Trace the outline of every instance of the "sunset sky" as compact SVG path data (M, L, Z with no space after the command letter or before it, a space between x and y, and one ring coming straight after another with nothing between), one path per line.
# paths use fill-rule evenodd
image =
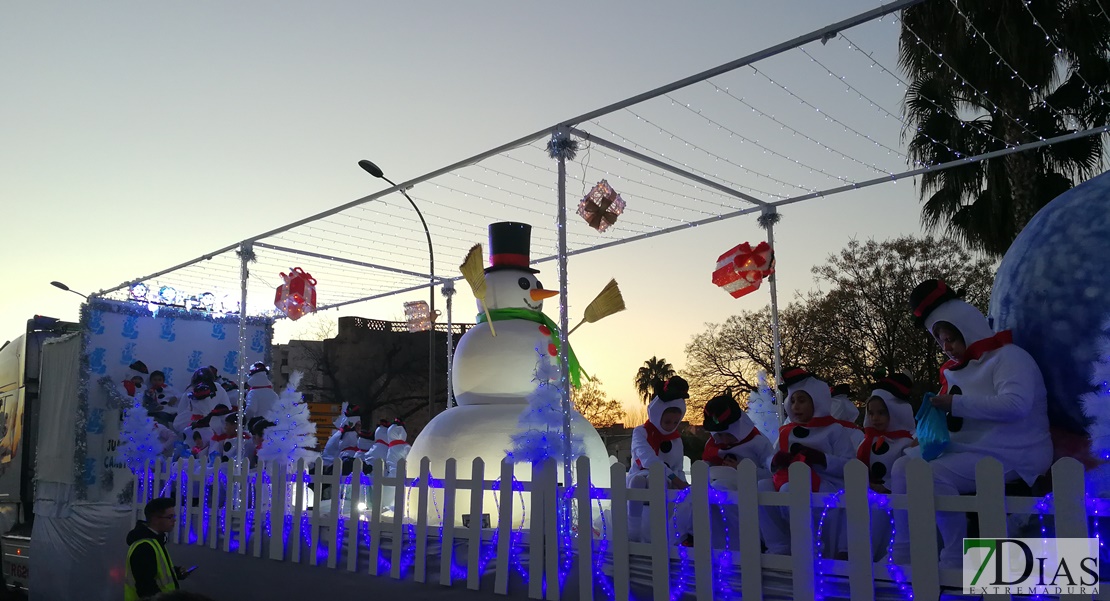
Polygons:
M0 196L3 200L8 292L0 296L0 342L17 336L34 313L75 320L81 298L48 286L56 279L83 293L106 289L385 188L355 165L360 158L374 159L395 182L411 179L580 114L724 63L879 5L876 0L749 2L573 2L556 3L490 2L168 3L10 3L0 21L0 62L6 81L0 100ZM633 377L638 366L654 354L682 367L685 344L706 324L768 303L767 287L736 301L709 282L718 255L740 242L764 236L751 215L573 257L568 267L572 323L609 278L617 277L630 310L576 332L571 340L583 364L621 402L634 402ZM716 154L779 179L752 188L785 186L812 175L811 165L828 172L827 189L854 166L805 139L804 133L890 171L909 169L903 160L875 150L878 144L904 151L898 115L903 88L851 52L840 39L806 47L852 73L853 92L824 72L802 77L820 55L792 53L763 70L811 105L755 90L756 80L739 80L734 91L779 120L732 126L735 135L756 137L788 160L739 144ZM781 304L813 286L809 269L852 239L885 238L920 231L918 192L912 179L783 207L776 240ZM637 215L654 176L617 172L598 149L569 166L572 209L586 186L604 178L624 192L630 213L607 234L596 235L572 214L573 235L583 244L654 226L652 214L689 218L684 200L661 192L663 207ZM467 245L486 241L474 228L500 215L496 208L466 209L460 218L435 203L425 209L437 251L437 273L455 276ZM886 67L897 67L897 24L890 17L846 33ZM396 264L419 272L425 254L423 233L398 194L377 202L395 214L414 252ZM427 297L419 291L330 311L314 319L333 320L342 314L401 320L403 302ZM681 157L695 137L678 132L640 141L661 155ZM721 110L712 89L681 96L677 104L703 101L720 115L752 113L739 105ZM277 343L316 327L308 320L279 324ZM461 284L454 319L473 321L473 299ZM846 126L820 131L805 119L837 113ZM388 248L347 256L369 262L390 262ZM558 285L555 263L543 263L539 276L549 288ZM527 148L513 153L549 167L555 166L541 151ZM552 239L553 222L532 221L537 237ZM419 204L443 188L417 186L413 193ZM555 249L535 241L532 258L550 255ZM261 290L278 276L259 267ZM334 292L345 284L335 279L318 284ZM557 320L558 301L551 299L545 313Z

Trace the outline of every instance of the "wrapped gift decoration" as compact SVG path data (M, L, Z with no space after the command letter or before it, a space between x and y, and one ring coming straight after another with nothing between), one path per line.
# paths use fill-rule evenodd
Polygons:
M316 280L310 275L297 266L288 274L282 272L283 284L276 288L275 306L294 321L308 313L316 311L316 293L315 288Z
M744 242L721 255L718 260L717 267L712 276L713 283L731 294L732 298L739 298L758 289L762 281L774 273L774 254L767 242L761 242L753 248L749 243Z

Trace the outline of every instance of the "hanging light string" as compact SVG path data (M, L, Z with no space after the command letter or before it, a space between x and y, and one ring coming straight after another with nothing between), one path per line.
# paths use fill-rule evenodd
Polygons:
M780 199L787 198L787 194L771 192L729 180L718 174L709 172L699 169L693 165L683 164L683 167L696 174L717 180L737 190L746 191L763 197L776 198ZM621 140L622 144L633 147L642 151L646 154L665 160L671 160L671 158L649 147L643 145L603 125L595 120L588 123L592 126L604 131Z
M734 137L739 138L742 142L751 144L763 150L765 154L786 160L813 173L817 173L842 183L855 183L845 177L829 173L820 168L809 165L791 157L782 154L762 144L758 141L743 135L705 115L701 109L692 108L691 104L678 101L670 94L663 95L671 101L672 106L677 105L702 118L709 124L715 126L718 131L724 131L728 133L730 138Z
M930 98L922 96L920 98L930 104L939 111L954 119L962 129L970 128L980 134L991 139L1007 148L1015 145L1005 141L985 129L976 121L968 121L961 118L947 107L941 105ZM869 60L872 67L877 67L898 82L898 86L908 90L909 84L881 63L874 59L873 53L864 50L856 43L842 33L838 36L848 43L849 49L861 54Z
M1025 122L1016 118L995 104L992 99L969 82L934 49L927 43L907 24L895 17L895 23L901 23L904 30L909 32L915 39L918 44L924 46L939 62L950 70L956 79L960 81L962 86L969 88L999 114L1019 126L1028 135L1042 141L1043 137L1031 131ZM1008 144L1008 148L1018 145L1017 141L1013 144Z
M965 153L953 148L946 143L929 135L920 128L907 123L903 118L891 112L864 94L849 83L846 78L835 73L825 65L814 57L803 47L798 49L804 54L813 62L825 70L828 75L837 79L843 83L849 90L857 94L859 98L869 103L871 107L875 108L882 114L884 118L892 118L898 122L902 127L913 127L917 133L922 135L933 143L944 147L957 158L963 158ZM929 165L924 163L920 163L921 167Z
M1110 15L1108 15L1106 9L1102 5L1100 0L1094 0L1097 6L1098 6L1103 17L1110 23Z
M1047 102L1047 96L1040 93L1037 89L1021 76L1021 75L994 47L983 33L976 28L970 17L961 10L958 4L957 0L950 0L950 2L960 16L964 19L972 33L972 38L979 38L985 43L991 54L998 58L997 64L1002 64L1013 73L1011 80L1016 79L1026 88L1033 98L1040 96L1041 98L1039 105L1048 108L1067 124L1068 116L1057 109Z
M814 191L814 189L807 188L798 184L794 184L754 170L732 160L702 148L680 136L645 118L629 108L624 109L624 111L632 115L641 121L657 129L659 133L664 134L683 143L687 147L692 148L705 154L715 159L726 163L758 177L763 178L776 183L785 188L810 192ZM681 163L682 167L687 167L687 163Z
M794 135L799 136L833 154L883 174L892 175L893 171L879 167L875 164L866 162L834 148L783 122L774 116L764 112L749 103L745 99L734 94L726 87L719 86L711 80L707 80L703 83L712 86L718 94L722 92L728 97L738 102L742 105L750 109L758 115L768 119Z
M553 188L543 188L541 184L520 178L488 167L479 166L483 169L497 176L526 182L535 185L545 191L556 192ZM673 220L674 218L657 214L642 209L628 207L623 214L635 213L659 219ZM671 194L675 193L641 181L623 177L617 173L612 176L623 181L631 182ZM672 207L675 206L637 192L636 196L637 200L643 200ZM708 215L712 213L693 207L683 207L704 215ZM571 178L585 183L586 179L581 176L567 174ZM600 170L602 169L594 167L591 169Z
M784 91L791 96L823 117L826 121L830 121L840 126L846 131L853 134L858 137L869 141L876 146L886 151L888 155L893 155L909 162L908 156L872 138L870 135L862 133L841 121L825 111L807 101L791 90L766 74L753 65L747 65L750 69ZM915 165L924 166L922 163L914 163Z
M1022 4L1031 18L1034 24L1044 33L1046 41L1056 50L1055 57L1059 58L1066 54L1062 48L1057 45L1053 38L1035 16L1029 6L1029 0L1022 0ZM1074 71L1075 75L1079 78L1085 89L1104 107L1108 106L1102 99L1102 92L1096 90L1082 75L1080 69L1076 68ZM1107 14L1103 11L1104 16Z

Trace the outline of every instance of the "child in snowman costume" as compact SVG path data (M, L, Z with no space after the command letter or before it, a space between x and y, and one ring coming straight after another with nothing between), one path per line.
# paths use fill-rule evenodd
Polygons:
M228 407L232 405L224 388L217 383L215 368L209 367L196 370L193 374L189 386L185 392L182 405L174 422L175 429L182 432L191 424L207 415L218 405Z
M147 410L149 415L161 423L171 428L180 410L181 406L179 395L174 389L165 383L165 376L163 372L155 370L149 374L149 384L143 395L143 405Z
M853 443L857 446L862 443L865 436L863 430L856 423L860 415L859 409L851 399L852 390L850 384L842 383L831 386L830 391L832 398L830 414L848 428L852 430Z
M380 459L384 464L387 460L387 456L389 447L389 432L390 423L385 419L380 419L376 429L375 429L370 447L363 455L364 464L372 466L375 459Z
M119 392L125 399L140 400L144 400L144 383L149 373L147 366L141 361L134 361L129 366L124 380L120 381Z
M769 465L775 451L769 439L762 435L731 394L726 393L707 401L704 410L703 429L710 434L701 459L711 466L709 474L712 486L722 490L737 490L738 486L736 466L745 459L750 459L756 466L757 480L770 478Z
M684 489L689 487L683 472L683 445L680 435L679 428L686 411L685 399L688 395L688 383L680 376L674 376L665 382L659 381L654 383L655 395L648 405L648 420L633 430L631 443L632 461L626 477L626 487L631 488L647 488L649 483L649 470L652 465L659 464L663 466L668 489ZM630 539L648 541L650 535L649 528L645 527L644 502L630 501L628 505L629 533ZM680 534L688 534L692 521L688 502L677 506Z
M246 404L245 415L247 419L248 428L253 432L259 432L274 424L265 420L265 416L274 408L279 398L278 392L274 391L272 383L269 377L270 368L261 362L257 362L251 365L246 383L248 388L246 395Z
M907 374L897 373L874 383L871 388L871 396L867 402L864 423L865 440L858 446L856 457L868 467L870 487L873 491L883 494L890 494L893 465L909 449L915 446L915 414L910 402L910 394L913 383ZM886 512L874 506L871 510L872 546L876 554L874 560L879 561L885 554L890 535L890 524Z
M843 470L848 461L855 458L856 445L853 441L853 429L830 415L832 401L829 385L804 369L792 368L783 372L783 384L779 387L785 391L790 422L780 427L774 455L770 463L771 479L759 481L758 488L762 491L781 491L799 483L789 483L789 466L795 462L804 462L812 469L810 482L800 484L810 486L813 492L835 492L843 487ZM784 507L760 506L761 530L769 553L790 555L789 514ZM839 541L842 516L832 512L826 519L825 530L829 541ZM819 518L821 510L816 509L814 518Z
M951 495L975 492L975 466L982 457L993 456L1002 463L1006 482L1023 481L1029 486L1050 468L1053 454L1047 412L1047 394L1041 370L1029 353L1013 344L1010 331L993 332L988 321L978 309L962 300L942 280L927 280L911 291L909 303L915 323L931 334L950 359L940 369L941 393L929 400L933 406L948 413L949 445L941 456L931 461L936 495ZM966 534L966 519L963 513L938 512L936 520L944 545L940 558L942 567L959 567L962 563L962 539ZM901 563L909 559L908 519L905 511L895 511L896 529L894 559ZM920 454L915 447L893 465L892 489L895 494L906 493L905 461Z
M406 459L412 446L407 442L407 432L403 422L397 417L387 430L388 446L386 460L391 475L396 472L396 467L400 461Z
M322 456L325 460L324 473L332 473L334 459L339 458L342 463L342 475L351 474L354 459L359 455L359 435L361 416L361 406L344 403L341 414L335 421L336 429L326 443Z

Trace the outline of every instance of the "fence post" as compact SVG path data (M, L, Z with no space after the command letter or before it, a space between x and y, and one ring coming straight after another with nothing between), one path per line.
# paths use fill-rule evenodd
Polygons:
M740 556L741 587L742 599L757 601L763 599L762 586L762 550L760 540L759 511L759 491L757 487L757 468L753 461L745 459L737 467L738 476L737 501L738 522L736 535Z
M915 599L939 599L940 589L938 569L939 553L937 545L935 491L932 468L921 458L912 458L905 463L905 473L907 489L904 501L908 516L909 532L909 540L914 541L911 547L912 586Z
M456 498L456 485L457 462L455 458L450 458L446 460L443 482L443 513L441 521L442 531L440 545L440 585L451 586L453 578L452 570L454 559L454 547L455 537L454 533L456 512L455 508Z
M347 525L345 529L347 562L347 570L351 572L357 571L358 549L361 512L359 506L362 501L362 490L361 479L363 475L363 461L356 457L352 466ZM334 552L338 555L339 549L339 544L337 539Z
M1086 502L1085 471L1083 465L1073 458L1062 458L1055 463L1051 469L1053 493L1053 507L1055 522L1056 538L1089 538Z
M576 462L576 482L575 495L578 513L577 528L577 545L579 568L579 598L583 601L592 601L594 597L593 566L594 562L593 545L593 533L591 491L591 474L589 458L581 455Z
M610 513L611 521L609 531L614 583L614 601L628 601L630 592L630 560L627 506L626 467L619 463L615 463L610 466L610 490L611 508Z
M271 484L269 513L270 517L269 552L270 559L280 561L285 559L285 530L286 516L290 515L290 509L288 499L288 465L286 461L280 461L269 465L274 469L270 480ZM279 533L274 535L275 530Z
M481 458L475 457L472 464L470 484L470 497L471 505L469 515L468 535L467 588L473 590L480 590L480 564L482 533L482 515L484 496L484 463Z
M811 489L811 470L804 462L795 462L789 466L789 484L786 488L789 504L789 522L791 541L793 598L800 601L813 599L815 595L815 580L816 558L814 552L815 543L813 499Z
M667 501L668 492L663 461L657 461L649 466L648 477L649 484L648 489L650 518L650 532L654 601L669 601L671 585L670 578L670 544L667 533L668 520Z
M544 567L544 553L546 543L544 539L545 525L545 506L547 502L543 485L543 473L545 468L543 463L531 463L530 495L531 507L529 527L529 599L543 599Z
M498 509L499 517L496 527L498 534L496 556L496 568L494 588L494 593L504 595L508 594L508 580L510 568L511 542L513 531L513 504L514 498L513 483L514 471L512 462L507 458L502 460L501 465L499 505Z
M689 498L691 505L693 522L694 558L696 593L697 601L713 601L714 597L713 582L714 578L713 569L712 539L710 521L709 486L709 466L703 461L697 461L691 467L691 490ZM676 506L676 513L680 509Z
M391 578L400 579L402 575L401 570L401 561L405 545L404 534L405 500L407 484L406 460L402 459L395 465L395 476L393 520L391 554Z
M1005 487L1003 466L998 460L992 457L985 457L976 463L976 503L980 529L979 538L1007 538L1007 521ZM983 599L996 600L1009 600L1012 596L1005 594L999 595L985 595Z
M427 581L426 571L427 553L427 535L430 473L430 461L429 457L423 457L419 463L417 520L415 527L415 548L414 581L422 583Z
M857 459L852 459L845 467L845 490L843 498L845 507L849 564L849 590L852 601L873 601L875 597L873 562L875 552L872 546L872 532L876 525L870 522L871 513L868 495L870 488L868 467Z

